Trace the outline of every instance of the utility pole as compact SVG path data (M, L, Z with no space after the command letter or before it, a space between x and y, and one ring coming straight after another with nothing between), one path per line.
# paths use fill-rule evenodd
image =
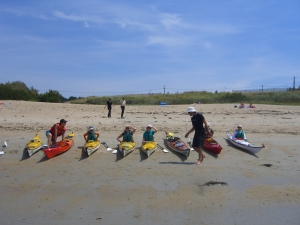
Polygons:
M296 78L294 75L293 84L293 90L295 90L295 84L296 86L295 82L296 84L295 80L296 82L295 78Z
M263 84L262 86L262 93L263 91Z
M164 95L165 93L165 84L164 86Z

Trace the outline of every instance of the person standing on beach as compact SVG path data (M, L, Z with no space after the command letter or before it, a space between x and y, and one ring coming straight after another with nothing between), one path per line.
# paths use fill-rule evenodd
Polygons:
M126 102L124 96L121 101L120 99L121 113L121 118L125 118L123 116L124 114Z
M108 112L108 116L110 119L111 115L111 111L113 103L112 102L111 98L110 97L106 104L104 108L106 108L107 105Z
M55 124L50 128L51 129L46 131L46 137L48 138L47 145L48 143L48 148L50 148L51 144L53 145L57 142L57 138L58 136L62 136L62 140L64 140L64 137L66 129L66 125L67 121L64 119L62 119L61 118L60 123L57 123Z
M206 136L206 134L211 135L211 134L208 128L207 123L204 117L201 113L197 113L194 107L189 107L187 110L188 113L191 117L192 126L191 130L186 133L185 138L187 138L191 132L195 131L192 147L198 152L199 157L197 162L196 165L199 165L203 160L206 156L202 153L203 143L204 145L204 140ZM203 126L204 124L205 128Z

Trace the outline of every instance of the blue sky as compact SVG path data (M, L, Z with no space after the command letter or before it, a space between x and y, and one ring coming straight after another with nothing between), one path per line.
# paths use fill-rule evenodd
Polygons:
M154 93L163 92L164 85L169 93L189 91L228 91L240 89L250 89L282 87L292 87L294 75L298 88L300 77L300 0L275 0L271 1L251 0L216 0L212 1L196 0L180 1L176 0L144 1L129 0L125 1L82 1L74 0L54 1L34 0L28 1L18 0L10 1L0 0L0 83L22 80L29 87L33 86L42 93L50 89L59 91L63 96L83 96L124 95L134 93Z

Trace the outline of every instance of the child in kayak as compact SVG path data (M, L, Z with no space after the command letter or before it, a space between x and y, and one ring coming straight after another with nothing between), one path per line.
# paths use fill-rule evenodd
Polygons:
M207 131L206 134L206 138L209 138L213 136L214 132L214 130L210 127L210 123L207 123L208 130L209 130L211 135L208 135Z
M95 141L99 138L99 132L95 132L93 126L89 126L88 129L88 130L83 136L86 141L92 140Z
M49 148L52 145L50 144L54 145L57 141L57 137L62 136L62 140L64 140L64 137L66 129L66 125L67 121L65 119L61 119L59 123L54 124L50 129L46 131L46 137L48 138L47 143Z
M246 136L244 130L242 130L242 126L240 123L237 127L237 131L236 129L232 136L232 139L246 140Z
M143 135L143 139L142 141L143 143L147 141L154 141L154 136L153 136L157 131L157 129L151 125L147 125L146 130Z
M117 138L118 141L120 142L131 142L135 141L133 139L133 134L134 134L136 130L137 129L131 126L127 125L126 124L125 129ZM121 141L120 138L123 137L123 140Z

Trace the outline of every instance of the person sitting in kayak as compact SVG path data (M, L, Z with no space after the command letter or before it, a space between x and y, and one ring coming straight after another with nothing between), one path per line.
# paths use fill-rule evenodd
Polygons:
M143 139L142 141L143 143L149 141L154 141L154 136L153 136L155 132L156 134L157 130L157 129L151 125L147 125L146 130L143 135Z
M88 130L83 136L86 141L92 140L95 141L99 138L99 132L95 132L94 129L94 127L93 126L89 126L88 129Z
M133 134L134 134L136 130L137 129L131 126L127 125L126 125L125 129L117 138L118 141L120 142L131 142L135 141L133 139ZM123 140L121 141L120 138L123 137Z
M47 143L49 148L52 145L50 144L54 145L57 141L57 137L62 136L62 140L64 140L64 137L66 129L66 125L67 121L64 119L62 119L61 118L60 123L57 123L55 124L50 128L51 129L46 131L46 137L48 138Z
M214 130L210 127L210 123L207 123L208 131L209 131L211 135L208 135L207 131L206 133L206 138L209 138L213 136L214 132Z
M237 127L237 131L236 129L232 136L232 139L245 140L246 140L246 136L244 130L242 130L242 126L240 123Z

